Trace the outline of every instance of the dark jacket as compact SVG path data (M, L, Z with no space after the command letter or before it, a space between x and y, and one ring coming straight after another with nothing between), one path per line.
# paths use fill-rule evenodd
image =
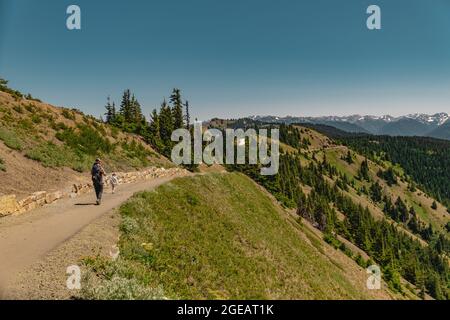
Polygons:
M93 183L103 184L104 182L104 181L103 177L105 176L105 172L101 165L99 163L95 163L92 168L91 172Z

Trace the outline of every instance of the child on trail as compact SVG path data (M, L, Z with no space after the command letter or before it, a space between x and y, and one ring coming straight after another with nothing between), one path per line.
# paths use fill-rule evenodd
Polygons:
M112 194L116 193L115 192L115 189L119 182L116 173L112 173L112 175L110 179L110 182L112 190Z

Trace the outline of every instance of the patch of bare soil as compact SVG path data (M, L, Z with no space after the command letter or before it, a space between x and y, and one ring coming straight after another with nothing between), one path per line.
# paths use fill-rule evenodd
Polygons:
M15 280L10 284L6 290L6 299L39 300L59 300L76 299L79 293L79 290L69 290L66 283L69 276L66 272L68 267L75 265L80 267L82 274L85 270L81 263L82 259L88 257L93 257L98 255L107 256L115 252L114 247L118 241L119 233L120 216L116 210L102 216L90 224L69 240L60 245L41 260L35 263L26 270L18 275Z
M20 153L12 150L7 147L0 140L0 155L3 160L6 168L6 172L0 171L0 194L15 194L19 199L37 191L55 191L64 189L70 187L75 183L87 180L87 175L78 174L73 170L66 168L53 169L44 167L35 161L27 158Z
M201 164L198 166L199 172L204 173L222 173L226 172L226 170L223 166L219 164L209 165L203 164Z

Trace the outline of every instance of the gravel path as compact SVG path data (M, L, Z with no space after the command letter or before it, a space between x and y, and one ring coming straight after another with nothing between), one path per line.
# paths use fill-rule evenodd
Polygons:
M113 213L114 209L131 197L135 192L152 189L171 180L176 177L167 177L138 182L133 184L121 185L115 194L105 194L102 205L94 206L94 197L91 193L72 199L66 199L20 216L7 217L0 220L0 298L5 299L25 298L38 299L58 299L69 298L73 293L65 292L66 270L68 266L79 263L80 258L94 254L98 251L108 252L117 239L118 216Z

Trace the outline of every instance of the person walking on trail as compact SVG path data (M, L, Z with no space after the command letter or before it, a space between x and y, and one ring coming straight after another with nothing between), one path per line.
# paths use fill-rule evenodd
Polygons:
M103 193L104 181L104 176L106 176L106 174L102 166L102 161L98 158L97 158L92 168L91 173L93 183L96 195L97 201L96 200L97 205L100 205L101 203Z
M112 194L114 194L116 188L119 183L118 178L116 174L117 173L112 173L111 177L110 178L110 182L112 190Z

